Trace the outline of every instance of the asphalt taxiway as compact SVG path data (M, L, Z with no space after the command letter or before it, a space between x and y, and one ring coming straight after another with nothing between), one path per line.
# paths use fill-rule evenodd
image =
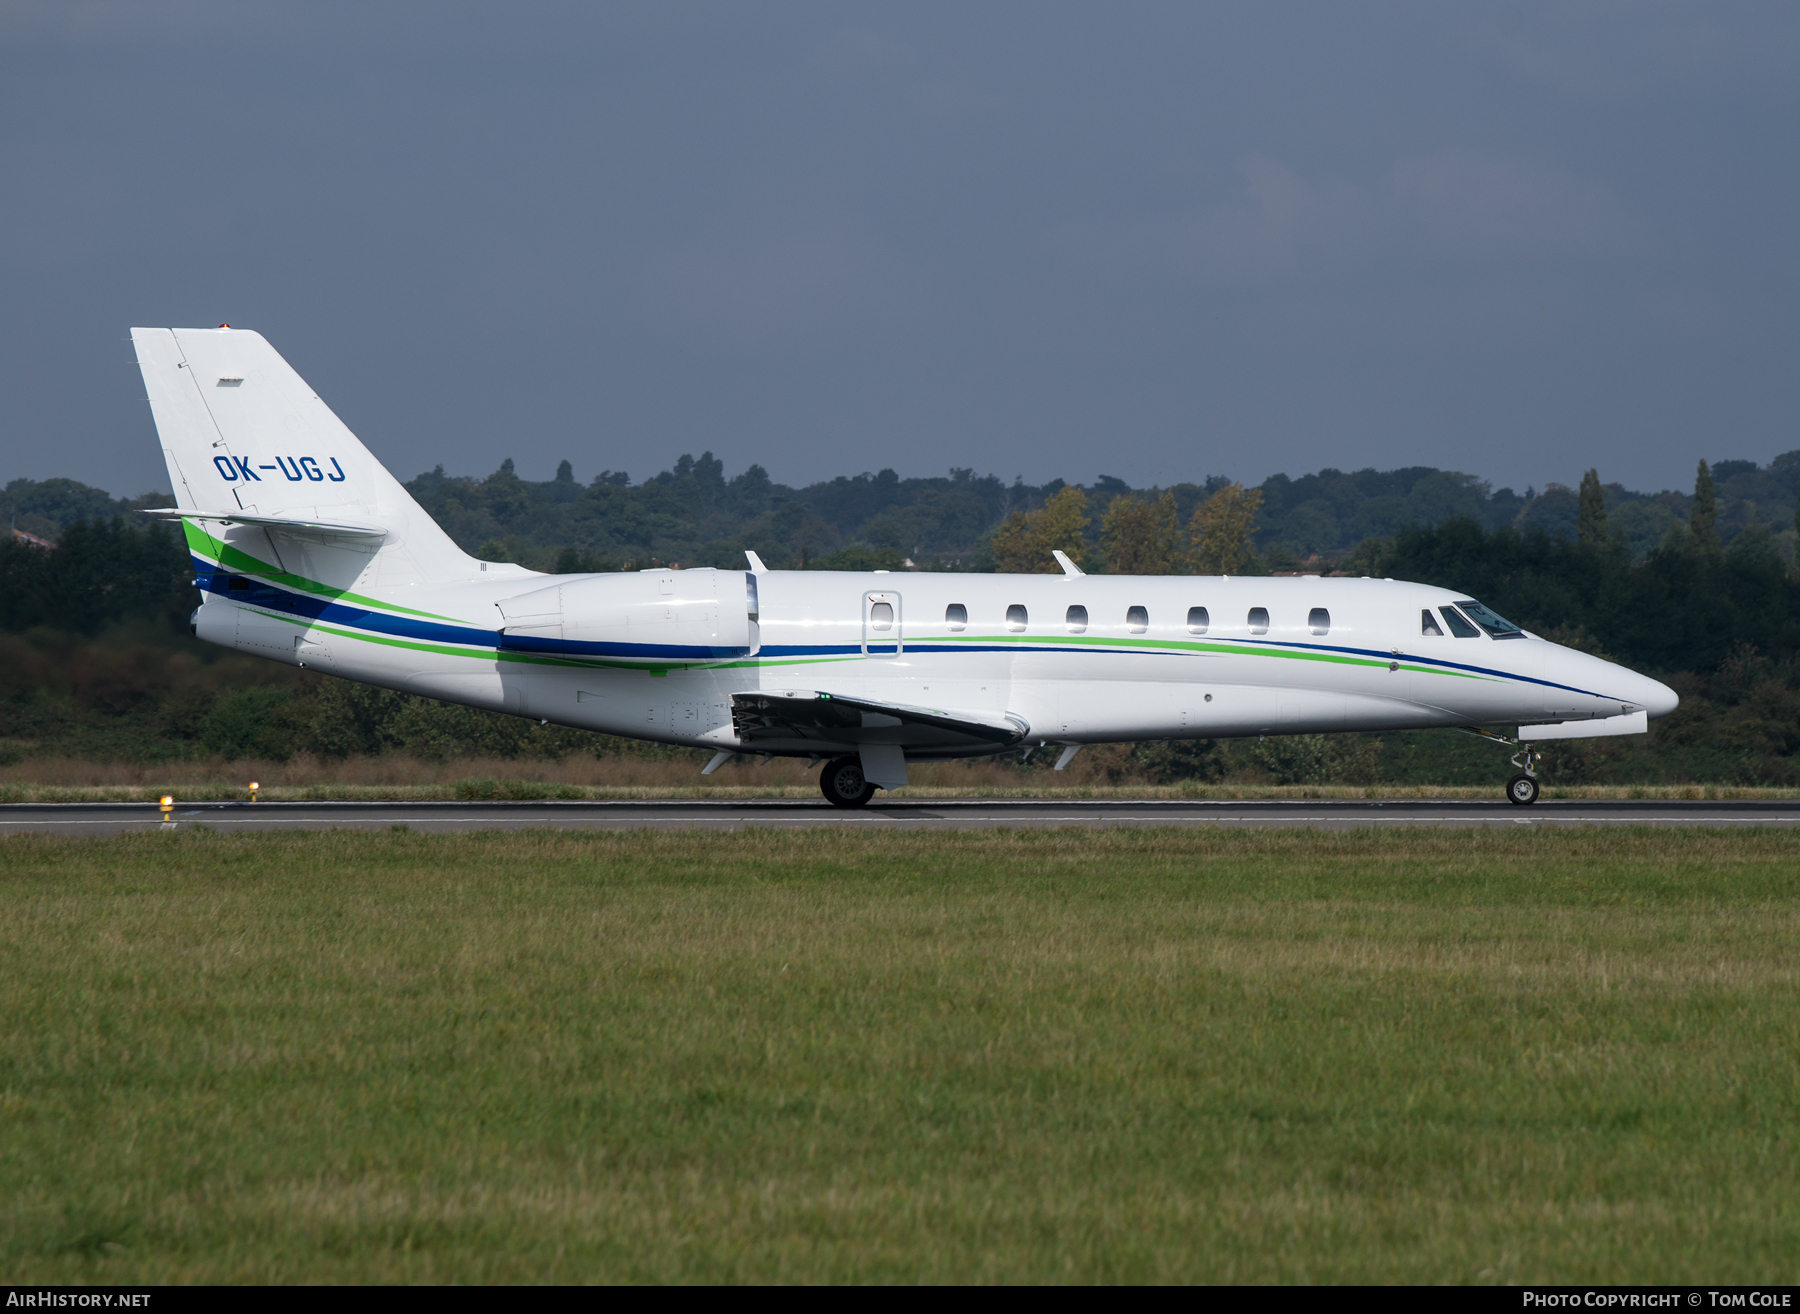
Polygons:
M199 825L223 832L300 829L407 827L422 831L504 830L549 827L563 829L723 829L833 826L915 829L1074 826L1176 826L1353 828L1403 826L1800 826L1800 801L1545 800L1524 808L1495 800L1162 800L880 799L861 809L837 809L824 802L791 799L465 802L280 802L178 803L172 817L177 829ZM104 835L160 829L162 817L155 804L0 804L0 834L23 832Z

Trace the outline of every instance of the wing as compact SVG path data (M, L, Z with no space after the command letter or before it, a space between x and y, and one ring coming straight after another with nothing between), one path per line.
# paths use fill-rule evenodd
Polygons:
M999 749L1019 742L1031 731L1028 722L1007 712L993 715L909 706L818 691L793 690L732 693L733 730L742 744L773 748L780 745L803 750L861 746L868 744L896 744L908 749L962 749L988 745Z

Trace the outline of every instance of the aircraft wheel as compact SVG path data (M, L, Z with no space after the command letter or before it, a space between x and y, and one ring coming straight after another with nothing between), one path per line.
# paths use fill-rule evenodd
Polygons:
M865 805L874 795L877 786L866 782L859 757L842 757L828 762L821 771L820 784L823 795L833 805L841 807L859 807Z
M1511 778L1506 789L1508 800L1515 805L1527 806L1536 802L1539 795L1539 786L1534 777L1526 774L1518 774Z

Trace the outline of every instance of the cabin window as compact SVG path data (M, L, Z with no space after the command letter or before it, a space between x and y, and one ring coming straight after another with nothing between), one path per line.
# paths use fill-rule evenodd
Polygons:
M1202 606L1188 608L1187 617L1187 628L1191 634L1202 635L1208 631L1210 621L1208 609Z
M1007 629L1016 632L1021 632L1026 629L1028 622L1028 615L1027 608L1020 604L1014 604L1007 607L1006 618Z
M1256 607L1249 610L1247 620L1248 628L1252 634L1262 634L1267 632L1269 628L1269 614L1266 608Z
M871 628L877 631L885 631L892 628L894 616L892 604L885 602L874 602L870 608L870 622Z
M1331 621L1329 611L1324 608L1314 608L1309 611L1308 622L1310 631L1313 635L1321 636L1329 634Z
M1459 638L1472 637L1479 637L1480 632L1454 608L1446 606L1439 609L1454 636Z
M228 581L228 591L248 591L251 587L250 579L240 576L231 576Z
M1128 608L1126 617L1128 630L1133 633L1143 633L1147 631L1148 625L1148 616L1147 609L1142 606L1133 606Z
M1506 620L1478 602L1471 600L1463 600L1457 604L1461 610L1496 639L1523 638L1524 634L1521 628Z
M1068 608L1066 614L1066 624L1069 631L1075 633L1084 632L1088 624L1088 614L1085 606L1075 605Z
M945 620L947 625L950 629L960 631L967 625L967 610L965 604L950 604L946 607Z
M1421 614L1421 635L1432 637L1443 637L1444 633L1430 609L1424 609Z

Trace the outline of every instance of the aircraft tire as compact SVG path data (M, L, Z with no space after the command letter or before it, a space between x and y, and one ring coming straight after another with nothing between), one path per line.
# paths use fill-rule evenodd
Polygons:
M864 806L873 796L877 787L865 780L860 758L847 756L834 759L825 764L820 774L821 791L826 799L835 806L848 808Z
M1510 802L1519 806L1529 806L1537 801L1539 794L1538 782L1532 776L1522 773L1512 777L1507 784L1506 793Z

